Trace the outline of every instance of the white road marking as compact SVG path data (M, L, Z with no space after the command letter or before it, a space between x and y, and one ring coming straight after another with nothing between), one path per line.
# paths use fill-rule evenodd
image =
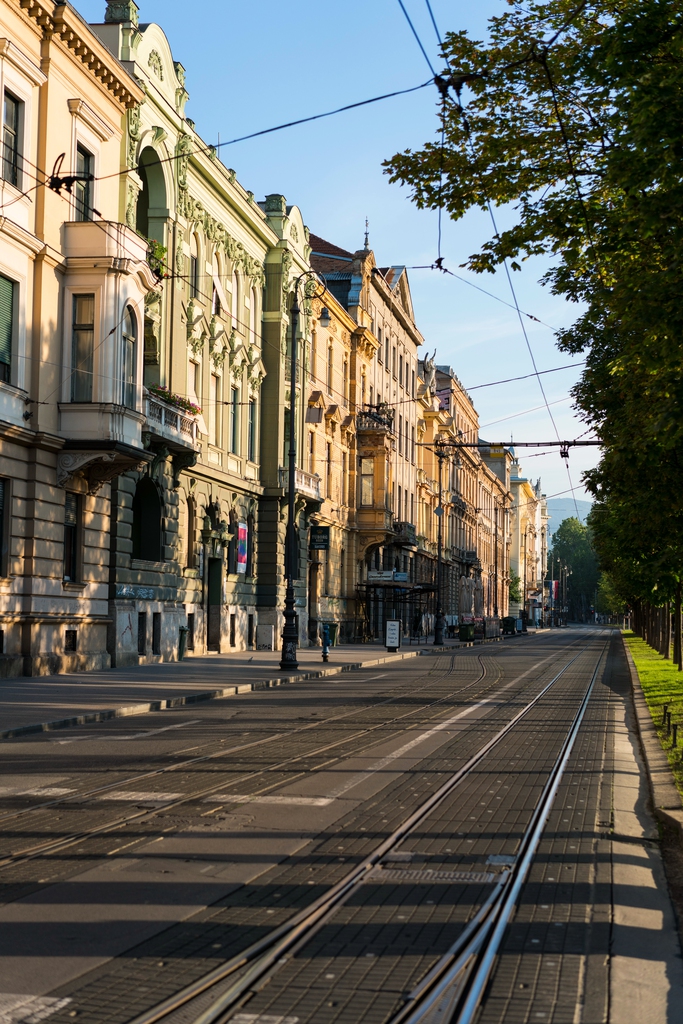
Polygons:
M169 803L190 795L185 793L151 792L144 792L123 791L119 792L112 792L101 794L98 799L103 800L124 801L144 804L148 803L157 804Z
M253 803L277 805L291 805L324 807L333 802L333 797L308 797L273 795L240 795L214 794L205 798L205 802L246 803Z
M61 745L69 744L74 742L93 741L126 741L146 738L194 724L198 724L201 720L193 720L185 722L179 723L160 728L147 731L121 735L93 734L86 736L80 736L65 740L52 740L51 742Z
M36 997L38 996L0 993L0 1024L37 1024L68 1005L73 1000L66 998Z
M231 1024L296 1024L300 1019L296 1016L280 1016L261 1014L251 1014L241 1013L231 1017Z

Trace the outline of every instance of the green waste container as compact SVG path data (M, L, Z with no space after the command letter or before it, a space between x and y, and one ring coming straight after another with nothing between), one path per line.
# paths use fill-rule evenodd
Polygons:
M338 638L338 623L334 622L327 622L322 625L327 626L329 638L330 647L334 647L337 646Z
M516 620L514 616L508 616L503 618L503 635L516 635Z
M474 623L464 623L459 625L459 640L462 642L470 642L474 640Z
M179 638L178 661L183 660L185 656L187 648L187 640L189 629L185 626L181 626L179 629Z

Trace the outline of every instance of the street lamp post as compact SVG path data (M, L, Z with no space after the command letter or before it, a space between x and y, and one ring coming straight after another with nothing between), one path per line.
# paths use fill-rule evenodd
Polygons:
M298 295L301 281L305 277L317 279L313 271L305 271L296 280L294 286L294 298L291 310L290 406L288 470L288 516L285 549L285 561L286 583L284 617L284 626L282 634L282 654L280 664L281 669L294 671L298 669L297 651L298 641L298 633L296 619L294 585L295 572L298 560L298 540L295 520L296 498L296 391L298 347L297 342L298 323L300 311ZM324 308L321 312L321 326L328 326L330 321L328 309Z

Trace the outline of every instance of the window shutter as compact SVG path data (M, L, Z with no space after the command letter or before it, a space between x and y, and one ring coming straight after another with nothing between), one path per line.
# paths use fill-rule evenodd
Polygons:
M0 363L11 365L13 315L14 283L5 277L0 275Z

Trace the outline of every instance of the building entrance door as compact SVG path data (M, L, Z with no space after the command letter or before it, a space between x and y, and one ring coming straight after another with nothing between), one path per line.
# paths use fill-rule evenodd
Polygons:
M221 627L222 570L222 559L210 558L208 565L208 617L207 646L209 650L220 651Z

